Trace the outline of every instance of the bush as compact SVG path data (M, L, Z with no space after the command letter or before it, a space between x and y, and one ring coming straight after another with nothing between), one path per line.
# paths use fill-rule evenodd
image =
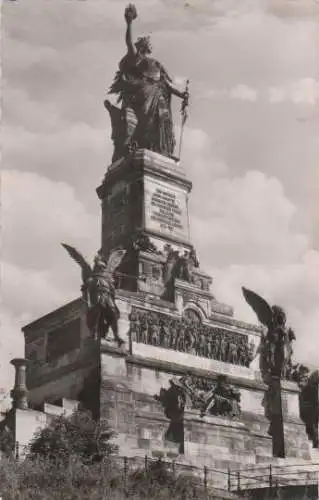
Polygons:
M168 470L164 463L156 462L149 465L147 471L143 468L130 473L124 479L124 463L117 464L112 455L99 462L87 464L76 456L70 456L67 464L64 458L53 460L40 456L36 459L26 458L23 462L18 462L11 458L5 458L0 461L0 494L4 500L140 500L166 500L170 498L177 500L190 500L202 498L212 498L205 495L203 484L199 484L194 477L183 475L176 476Z
M34 459L27 458L22 462L17 462L12 459L2 459L0 463L0 494L4 500L98 500L124 500L124 495L120 489L116 490L110 486L119 475L120 471L109 461L105 461L88 465L83 463L77 456L71 456L67 465L64 459L60 461L41 457Z
M166 500L172 498L179 500L189 500L195 498L206 498L202 482L198 482L195 478L182 475L177 476L160 460L156 462L149 462L148 466L134 471L125 468L123 459L116 457L117 447L110 442L114 434L104 422L95 422L88 412L76 412L70 417L61 416L53 419L49 426L37 433L30 446L30 451L24 461L16 461L12 455L0 460L0 495L5 500L123 500Z
M71 456L76 456L85 463L89 463L101 460L117 452L117 447L109 441L116 435L103 421L99 422L94 421L89 412L83 411L76 411L70 417L60 416L52 420L49 426L39 431L35 436L31 443L30 448L29 458L33 459L40 456L54 461L59 460L68 462Z

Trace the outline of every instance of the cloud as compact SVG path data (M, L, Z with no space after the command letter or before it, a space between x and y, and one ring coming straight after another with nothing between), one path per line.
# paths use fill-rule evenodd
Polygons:
M213 289L215 296L220 300L231 304L235 309L236 318L253 323L257 322L256 316L243 298L240 287L244 286L254 290L272 304L276 303L283 306L287 313L288 323L295 330L297 339L295 346L295 357L296 361L317 365L317 354L319 347L319 342L317 332L318 328L319 308L319 253L311 250L306 252L299 260L292 264L277 266L265 266L261 264L251 265L233 265L210 268L215 279Z
M230 90L230 97L234 99L238 99L240 100L253 102L257 100L257 96L258 94L256 90L249 87L246 85L240 84Z
M3 171L2 176L2 199L3 245L1 269L1 284L2 292L0 370L1 380L5 387L11 384L13 371L9 365L9 360L14 357L23 355L23 337L20 331L23 325L79 296L80 292L80 268L73 262L59 244L64 241L76 246L86 255L91 256L98 246L99 220L95 214L91 214L83 203L77 199L74 188L66 183L53 181L36 173L13 171Z
M205 203L196 205L196 216L193 220L193 236L200 247L209 248L209 254L214 256L215 264L223 265L227 262L251 264L256 263L261 263L265 266L270 265L278 265L293 261L301 256L309 244L306 235L294 230L294 218L296 214L296 208L286 196L281 183L275 178L269 178L263 173L256 171L249 171L242 177L232 179L226 178L217 179L211 183L207 182L203 179L201 184L197 186ZM206 242L201 242L204 233Z
M292 1L280 0L267 0L266 3L268 10L272 13L280 17L287 18L292 18L299 19L303 17L313 19L314 16L319 16L319 4L318 0L296 0Z
M315 339L319 309L319 252L311 249L307 235L299 231L294 223L296 208L286 195L282 185L276 178L271 178L260 172L250 171L243 176L232 179L224 177L207 184L207 188L201 187L202 205L197 206L197 215L191 219L193 240L198 251L202 267L214 277L212 291L217 299L234 306L236 318L256 324L257 318L244 300L241 291L242 285L253 289L271 303L279 303L286 309L289 322L296 331L298 339L296 343L296 358L302 361L315 362L316 351L309 348L309 343L319 349L319 343Z
M272 103L280 103L285 101L289 101L295 104L303 104L311 106L315 106L319 101L319 82L312 78L304 78L292 83L285 86L277 87L273 87L269 89L269 101Z
M3 171L2 178L3 226L3 234L4 242L3 255L4 259L22 266L38 269L46 269L53 266L56 261L55 257L61 241L77 242L84 246L84 250L94 248L97 238L99 221L95 214L89 213L83 203L77 199L73 187L64 182L55 182L36 173L12 171Z
M201 179L205 179L208 184L211 179L226 175L228 171L228 167L222 158L219 157L214 151L214 145L211 139L205 131L199 128L196 129L186 126L184 132L181 158L182 162L185 167L190 179L196 179L200 186ZM177 127L176 137L180 138L180 131Z
M244 101L255 102L258 97L258 91L244 84L238 84L232 87L230 90L214 88L207 88L199 83L196 88L197 94L197 99L213 99L217 100L226 99L231 99Z
M3 305L17 324L21 315L33 319L48 312L79 295L80 279L80 269L69 257L61 246L61 242L66 242L76 247L90 260L99 246L99 218L88 211L83 203L77 199L73 188L64 182L54 182L37 174L13 171L4 171L2 179L3 223L2 284Z
M2 274L3 300L4 307L10 309L10 314L14 314L16 318L21 318L26 321L49 312L50 308L58 308L65 301L70 289L67 284L65 288L58 289L54 282L51 269L41 271L27 268L11 264L7 262L2 262L1 270Z

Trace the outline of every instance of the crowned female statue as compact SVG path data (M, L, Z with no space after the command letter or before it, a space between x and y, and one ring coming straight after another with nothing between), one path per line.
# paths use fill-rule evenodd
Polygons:
M132 148L146 148L166 156L172 156L174 151L175 143L171 106L171 96L175 95L183 99L182 110L185 110L188 100L188 91L181 92L173 85L172 80L160 62L151 57L152 49L149 37L140 37L134 44L132 38L132 22L137 16L136 7L131 4L125 9L127 54L120 60L119 67L109 93L118 95L118 102L122 104L123 119L126 129L123 150L128 151Z

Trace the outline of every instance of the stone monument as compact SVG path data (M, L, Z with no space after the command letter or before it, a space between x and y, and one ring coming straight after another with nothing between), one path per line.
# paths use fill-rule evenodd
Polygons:
M116 432L120 454L133 457L143 456L174 458L188 465L223 469L274 463L282 456L307 463L311 460L308 436L299 412L299 386L288 375L291 366L280 356L291 346L280 341L280 331L286 333L281 310L267 307L272 315L272 327L265 338L265 327L237 321L232 308L218 301L211 290L213 280L201 267L190 237L188 200L192 187L181 162L174 157L175 142L171 106L172 95L182 99L182 124L187 118L188 90L177 90L163 65L151 56L150 39L143 37L133 42L132 25L137 15L136 8L130 4L125 11L127 52L121 61L110 92L118 96L118 104L104 103L111 116L114 150L113 158L97 191L102 211L101 247L93 269L73 246L63 244L68 252L82 267L82 297L23 327L29 364L27 378L29 406L36 409L45 402L54 404L62 398L81 401L97 418L106 419ZM268 408L278 408L282 441L278 453L273 444L273 433L268 429L275 421ZM271 337L279 339L275 350L268 349L259 370L252 362L259 348ZM275 397L279 394L280 405L267 405L267 399L273 386L265 372L281 382L275 387ZM108 336L109 326L113 332L113 338Z

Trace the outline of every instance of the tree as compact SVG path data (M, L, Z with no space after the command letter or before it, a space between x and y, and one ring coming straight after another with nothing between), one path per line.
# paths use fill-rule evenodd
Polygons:
M92 419L90 412L84 411L76 411L70 417L62 416L54 418L48 426L37 433L31 443L30 448L29 458L44 457L50 460L68 461L75 456L86 464L99 461L108 456L117 452L118 447L109 441L116 435L107 425L104 421L96 421Z
M3 426L0 426L0 452L2 453L6 456L11 456L14 452L14 435L12 430L9 426L5 425L1 425Z

